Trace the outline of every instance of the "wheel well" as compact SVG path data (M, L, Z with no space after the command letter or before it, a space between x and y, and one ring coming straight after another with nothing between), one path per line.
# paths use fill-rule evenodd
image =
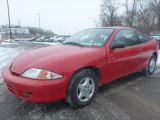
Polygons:
M153 54L156 58L157 61L158 56L157 52L154 52Z
M87 69L91 70L96 74L100 81L101 77L101 74L99 68L98 68L94 66L87 66L82 68L81 68L77 71L79 71L83 69Z

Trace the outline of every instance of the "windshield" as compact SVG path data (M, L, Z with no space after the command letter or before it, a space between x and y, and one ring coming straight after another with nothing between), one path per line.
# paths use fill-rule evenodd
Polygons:
M83 30L75 34L65 41L64 44L70 44L74 45L87 46L96 47L100 47L104 45L109 38L112 33L115 30L113 29L109 29L105 28L107 29L91 29Z
M154 33L150 33L150 36L160 36L160 32L152 32Z

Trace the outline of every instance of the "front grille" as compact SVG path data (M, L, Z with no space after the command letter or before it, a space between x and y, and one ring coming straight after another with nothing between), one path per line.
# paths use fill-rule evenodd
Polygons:
M7 84L7 86L8 90L14 94L23 98L27 99L31 97L32 97L32 92L27 91L23 90L20 89L10 84Z
M17 88L8 84L7 85L8 89L13 93L17 94L15 93L17 93Z

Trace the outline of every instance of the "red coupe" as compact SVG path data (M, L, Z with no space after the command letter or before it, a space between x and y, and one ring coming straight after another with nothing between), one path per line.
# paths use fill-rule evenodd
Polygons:
M83 107L87 105L92 102L97 92L99 86L101 86L116 79L132 73L134 73L143 70L144 73L148 75L152 75L155 70L158 54L158 43L154 40L150 40L150 38L138 31L134 29L125 27L109 27L105 28L96 28L83 30L75 34L67 40L61 45L54 46L35 50L17 57L7 69L3 73L3 77L9 91L19 98L29 101L36 102L46 102L64 99L71 105L74 107Z

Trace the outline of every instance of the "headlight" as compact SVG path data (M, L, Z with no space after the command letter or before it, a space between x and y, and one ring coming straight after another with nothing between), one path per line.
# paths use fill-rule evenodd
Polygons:
M42 69L34 68L33 68L26 70L22 75L23 77L35 79L45 80L56 79L64 77L60 75L46 70Z

